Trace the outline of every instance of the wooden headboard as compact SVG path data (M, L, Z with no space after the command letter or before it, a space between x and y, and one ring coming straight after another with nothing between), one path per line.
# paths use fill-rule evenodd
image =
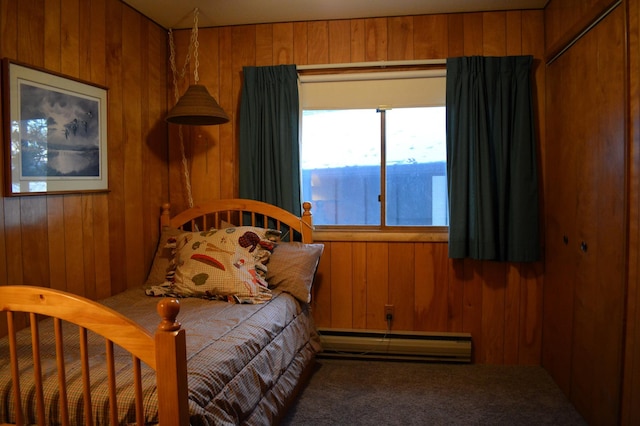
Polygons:
M214 228L221 228L225 226L225 222L234 226L256 226L281 230L284 240L309 243L313 242L312 227L311 203L307 202L303 203L303 212L301 218L283 209L260 201L245 199L222 199L205 203L186 210L171 218L169 203L162 205L161 224L162 228L166 226L188 230L204 230Z

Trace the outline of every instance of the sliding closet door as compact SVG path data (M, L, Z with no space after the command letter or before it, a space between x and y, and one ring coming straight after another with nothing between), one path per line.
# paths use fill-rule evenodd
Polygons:
M543 335L543 364L590 424L617 424L619 415L620 401L625 275L625 155L624 18L623 7L618 7L548 66L546 100L547 134L545 194L546 208L546 260Z

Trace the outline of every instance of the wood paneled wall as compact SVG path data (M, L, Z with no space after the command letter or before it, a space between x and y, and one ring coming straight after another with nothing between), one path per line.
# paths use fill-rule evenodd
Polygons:
M238 181L237 141L239 104L243 66L289 64L303 65L393 60L439 59L465 55L513 55L530 54L535 57L535 79L540 156L542 160L544 127L542 109L544 102L544 37L543 10L397 17L267 24L200 29L200 77L230 116L231 123L210 128L198 128L185 135L185 149L190 160L190 172L195 203L237 195ZM447 258L447 243L383 242L325 242L326 249L319 268L313 307L318 326L340 328L385 328L384 303L395 304L394 330L411 330L471 332L473 340L474 362L501 364L539 364L541 350L542 264L511 264L469 261L453 261ZM172 205L178 210L186 206L183 176L176 130L170 129L170 192ZM176 48L179 70L184 62L189 31L176 31Z
M0 5L0 56L107 87L108 89L108 133L109 193L8 197L0 198L0 285L11 284L38 285L66 290L95 299L107 296L144 282L158 238L158 219L161 203L168 201L167 128L162 119L167 108L167 36L164 30L118 0L1 0ZM0 162L0 178L4 183L4 162Z
M627 8L628 76L628 92L629 96L628 117L628 179L627 183L628 195L628 261L625 350L625 356L623 370L623 379L621 424L626 425L640 424L640 0L628 0L626 4Z

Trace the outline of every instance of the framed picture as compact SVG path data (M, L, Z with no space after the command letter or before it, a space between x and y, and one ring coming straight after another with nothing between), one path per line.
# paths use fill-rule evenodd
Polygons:
M3 59L2 76L3 123L4 127L6 191L6 196L108 191L107 134L107 89L99 86Z

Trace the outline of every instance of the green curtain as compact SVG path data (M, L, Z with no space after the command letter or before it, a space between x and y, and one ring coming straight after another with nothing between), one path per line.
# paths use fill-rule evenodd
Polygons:
M239 132L240 145L239 150L239 197L258 200L276 205L297 215L301 214L299 151L299 101L296 65L280 65L278 66L252 67L243 67L244 80L241 94Z
M536 261L540 258L538 185L536 141L534 127L531 70L533 59L530 55L504 57L461 57L447 59L446 116L447 164L450 218L449 231L449 257L505 261Z

